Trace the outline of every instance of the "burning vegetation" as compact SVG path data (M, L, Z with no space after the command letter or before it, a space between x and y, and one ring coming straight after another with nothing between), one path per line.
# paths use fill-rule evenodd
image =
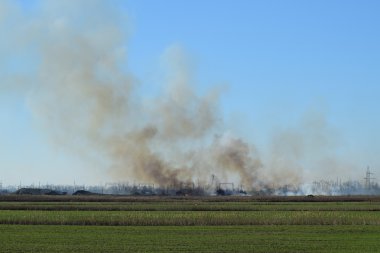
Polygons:
M101 186L80 186L76 185L72 186L52 185L47 185L43 188L32 185L27 187L23 187L19 186L17 190L13 190L17 187L9 186L5 188L1 188L0 194L6 195L10 194L23 195L75 195L86 196L109 195L132 196L228 196L307 196L311 198L315 196L340 196L363 195L380 195L380 187L378 183L372 182L366 177L364 183L357 181L326 181L328 180L315 181L311 184L295 185L285 185L277 187L266 185L262 185L256 190L245 190L243 184L236 187L234 183L221 182L215 175L212 175L209 183L205 184L190 182L186 183L180 182L174 182L165 186L150 184L109 183ZM371 174L368 169L367 174Z

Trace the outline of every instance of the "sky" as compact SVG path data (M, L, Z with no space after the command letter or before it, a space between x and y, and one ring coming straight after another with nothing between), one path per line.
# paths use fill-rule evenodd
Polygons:
M295 0L243 1L215 0L199 1L170 0L160 1L83 1L75 11L84 18L72 21L84 30L99 26L109 17L114 28L122 33L116 44L123 47L126 52L121 64L122 70L132 74L138 84L136 99L145 101L162 93L162 81L165 77L165 54L172 48L179 48L186 56L193 81L191 85L196 93L204 94L216 87L220 92L217 114L220 121L217 127L219 132L229 133L245 139L258 150L265 166L274 167L274 171L281 169L281 161L286 158L303 167L301 176L308 180L324 178L333 180L337 178L361 180L365 175L365 167L370 166L375 175L379 173L380 130L380 35L378 31L380 24L380 1L353 1L342 0L300 1ZM24 82L35 82L41 60L37 49L39 40L20 42L16 49L15 42L23 36L8 35L27 26L31 34L37 32L32 29L35 19L43 32L48 20L58 21L71 11L70 7L61 13L62 6L36 0L14 0L0 3L0 72L0 118L0 181L4 185L49 183L70 184L74 181L85 184L103 183L114 180L98 162L82 158L80 152L73 152L51 140L51 135L44 124L35 117L32 94L37 92L29 89L25 92L14 83L7 85L9 77L25 77ZM82 25L89 16L91 25ZM106 5L113 11L107 12L102 8ZM88 173L88 167L94 168L93 173ZM302 145L293 144L301 139ZM302 149L299 154L292 149ZM331 167L339 167L333 173ZM21 21L12 20L17 16Z

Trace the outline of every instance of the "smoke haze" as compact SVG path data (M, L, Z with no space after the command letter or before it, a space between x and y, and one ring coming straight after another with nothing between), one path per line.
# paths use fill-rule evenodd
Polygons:
M4 92L17 91L27 99L33 115L41 127L51 138L55 145L63 147L66 152L74 152L86 159L97 159L104 167L104 171L115 180L148 182L162 186L198 180L207 182L212 173L226 181L231 180L243 184L247 189L276 184L301 184L307 177L311 178L305 164L339 167L340 162L333 159L337 144L330 142L334 139L322 115L309 115L298 129L281 131L274 135L270 151L264 159L260 157L260 153L253 143L225 130L218 104L222 90L218 87L200 95L195 89L193 73L183 49L178 45L169 46L162 55L167 67L165 83L162 90L154 99L146 99L140 94L138 77L124 69L127 64L129 31L121 29L120 23L128 22L128 18L102 1L42 1L39 15L24 16L12 3L1 1L0 6L0 28L7 32L7 39L1 43L5 73L1 73L3 82L0 87ZM11 66L12 56L27 65L18 70Z

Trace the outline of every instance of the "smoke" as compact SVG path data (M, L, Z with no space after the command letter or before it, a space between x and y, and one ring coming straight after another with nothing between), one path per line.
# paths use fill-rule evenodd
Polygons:
M160 133L164 139L173 140L182 140L186 138L191 138L195 139L204 137L214 127L217 122L217 103L220 95L217 89L209 91L209 93L203 96L197 95L194 90L194 82L187 58L180 46L174 45L167 49L163 56L166 63L169 73L166 79L166 90L163 95L155 102L155 109L154 113L159 116L156 124L160 126Z
M302 172L305 168L301 161L309 159L305 153L315 152L307 147L318 147L318 154L328 143L328 137L322 135L324 126L315 121L301 127L315 132L301 134L289 132L275 136L269 161L266 167L254 145L229 133L224 133L218 106L221 90L216 88L203 94L197 93L193 73L184 50L178 45L171 46L163 53L163 62L168 66L163 89L155 98L147 100L138 92L139 84L138 78L126 70L128 53L127 48L129 32L123 28L128 19L105 1L42 1L40 10L32 15L24 16L18 22L11 14L23 12L4 0L0 4L0 21L1 33L7 33L6 42L1 43L2 51L21 52L14 68L11 63L12 56L4 54L6 73L0 73L7 84L0 86L3 90L19 89L27 99L32 112L38 123L56 145L85 158L100 161L108 175L115 179L126 181L133 179L165 186L202 179L205 183L211 174L218 174L222 179L235 178L248 189L275 182L300 184L303 179ZM29 63L16 73L12 69L19 69L24 62ZM8 26L3 24L12 24L12 32ZM34 53L21 54L25 51Z
M260 160L254 147L250 147L247 143L240 139L228 135L222 136L216 136L213 144L212 153L215 160L217 166L224 169L237 172L240 178L240 182L244 185L251 187L255 186L255 182L259 179L255 177L255 175L262 165Z
M266 161L264 170L261 170L260 177L278 187L282 185L300 185L305 182L311 182L315 180L320 180L328 178L341 178L347 175L347 171L353 171L354 166L349 159L340 156L339 152L343 146L343 137L328 121L325 113L320 110L314 109L309 109L300 120L292 126L287 128L277 129L273 135L269 151L269 155Z
M56 145L91 159L100 159L108 164L110 174L119 180L132 178L164 185L184 181L190 181L194 176L194 167L184 162L186 154L190 151L183 145L183 141L194 142L204 140L216 125L217 115L218 91L213 90L205 95L199 95L194 91L192 77L185 54L179 46L173 46L167 49L163 57L168 66L168 73L164 92L147 104L142 102L143 98L138 95L138 80L124 69L127 57L126 45L127 31L123 31L120 21L126 21L126 17L120 17L119 13L103 1L83 1L67 2L47 1L42 3L41 11L36 16L19 23L15 20L7 20L17 28L8 38L7 49L16 52L24 45L35 52L33 61L38 65L35 72L30 75L23 73L16 74L27 79L28 83L22 89L29 102L32 113ZM0 10L4 13L9 10L8 4L2 3ZM14 76L8 70L7 79L11 81ZM23 55L19 62L25 62L27 55ZM11 46L15 40L24 42ZM19 32L28 30L27 34ZM13 15L9 15L5 19L9 19Z

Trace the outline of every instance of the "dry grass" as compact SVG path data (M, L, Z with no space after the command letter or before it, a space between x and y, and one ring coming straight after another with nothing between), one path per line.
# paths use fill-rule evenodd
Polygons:
M380 225L380 212L354 211L232 211L220 211L216 212L208 211L25 211L3 210L0 213L0 224L44 225L93 225L122 226L193 226L197 225L201 226L208 225L216 226L231 225Z

